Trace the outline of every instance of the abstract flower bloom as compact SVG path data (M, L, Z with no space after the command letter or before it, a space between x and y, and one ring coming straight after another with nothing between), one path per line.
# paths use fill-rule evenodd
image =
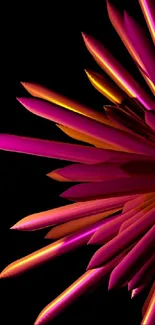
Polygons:
M155 60L154 46L155 42L155 8L152 0L139 0L153 43L149 39L143 32L137 21L126 12L122 15L108 0L107 5L108 14L111 22L131 56L150 89L148 94L139 84L99 41L90 36L82 34L85 45L95 60L110 78L108 79L90 70L86 71L87 76L92 85L102 94L108 98L113 104L104 106L102 114L90 108L75 102L37 84L27 83L21 83L33 97L17 99L29 111L39 116L52 121L66 134L74 139L82 141L85 145L35 139L5 134L0 134L0 149L70 161L75 163L50 172L47 176L60 182L79 182L60 195L74 202L65 206L27 216L11 227L20 231L30 231L52 226L45 237L56 241L39 250L12 263L2 271L1 278L14 276L85 244L92 245L101 245L91 259L85 273L59 296L47 306L42 311L35 322L36 325L43 324L52 319L72 302L86 291L108 275L109 279L109 289L128 285L132 297L138 294L147 286L152 284L151 290L143 308L143 317L142 324L155 325L155 284L154 280L155 270L155 204L154 200L155 190L155 99L155 76L154 72Z

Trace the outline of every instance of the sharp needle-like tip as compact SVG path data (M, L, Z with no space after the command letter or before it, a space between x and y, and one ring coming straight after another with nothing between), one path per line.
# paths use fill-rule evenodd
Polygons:
M20 82L23 87L24 87L28 84L26 82Z
M85 41L87 37L87 34L83 32L81 32L81 34L84 40Z
M13 230L17 229L16 225L12 225L14 226L10 227L11 231L13 228Z
M15 224L11 227L10 226L11 231L12 229L15 230L19 230L20 228L19 224L18 223L18 222Z
M17 101L23 105L24 103L22 98L20 97L16 97Z
M44 239L50 239L49 235L47 233L44 237Z
M48 321L45 321L45 319L39 316L38 316L36 320L35 321L34 325L42 325L46 323Z
M96 236L93 236L92 234L92 236L88 242L87 245L95 245L99 243L97 242L96 241Z
M86 269L87 271L93 268L94 268L96 267L92 266L92 262L90 260L89 264L88 264Z

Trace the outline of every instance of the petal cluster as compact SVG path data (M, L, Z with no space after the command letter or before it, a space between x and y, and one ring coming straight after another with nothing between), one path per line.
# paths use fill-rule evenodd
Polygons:
M133 77L99 41L88 35L82 34L85 45L96 62L109 77L89 70L85 71L87 76L93 87L111 102L111 105L104 105L102 113L69 99L50 90L41 85L22 82L23 86L32 97L17 98L24 108L36 115L54 122L60 130L72 138L71 143L66 143L18 136L7 134L0 134L0 149L33 155L63 160L70 162L68 166L51 171L47 176L59 182L78 182L66 190L61 196L71 201L68 205L26 216L11 228L21 231L28 231L37 230L48 227L46 238L54 241L48 245L8 265L0 274L0 278L12 277L28 270L83 245L100 245L91 259L85 273L53 301L41 311L34 325L44 324L55 317L74 300L102 279L109 277L109 290L127 285L132 297L142 292L145 287L150 285L151 289L142 311L143 317L142 324L155 325L155 259L155 114L155 47L155 4L150 0L138 0L140 4L151 38L146 35L135 19L126 12L122 14L107 0L107 9L110 21L130 54L146 83L146 90ZM83 144L74 144L73 139L83 142ZM147 86L151 92L147 92Z

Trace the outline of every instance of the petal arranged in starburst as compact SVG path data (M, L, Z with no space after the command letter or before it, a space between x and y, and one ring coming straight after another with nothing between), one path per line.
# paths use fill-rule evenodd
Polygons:
M146 290L144 289L148 286L148 282L146 285L143 285L136 288L131 291L131 299L132 299L138 295L144 290Z
M139 205L135 207L130 207L132 208L124 213L123 213L115 220L109 223L103 227L101 226L94 234L91 238L89 242L89 244L103 244L109 241L110 240L120 232L124 230L129 226L135 221L139 220L139 218L143 217L145 213L151 209L154 205L154 195L153 193L152 197Z
M120 87L122 90L126 92L129 97L138 99L141 104L148 110L155 109L155 103L149 98L147 94L140 86L131 76L124 68L112 55L104 46L100 44L101 43L89 35L83 34L84 41L88 49L94 58L97 62L109 75Z
M120 103L124 100L125 96L124 92L119 89L115 84L111 82L107 79L99 74L89 70L85 70L87 76L92 85L103 95L109 99L112 102L116 104L122 104Z
M82 132L87 135L92 137L95 139L105 142L105 141L111 145L117 145L125 151L130 152L153 156L155 156L155 148L146 140L141 139L141 137L134 135L129 134L123 130L119 130L110 126L92 120L92 119L78 115L74 112L66 110L60 107L53 104L53 105L47 102L40 100L32 98L18 98L19 102L27 109L31 112L39 116L63 125L67 127L75 129L77 131Z
M130 16L127 12L121 13L111 2L107 0L107 9L110 21L134 61L135 67L146 82L146 89L120 64L109 50L96 39L86 34L82 33L83 40L91 55L108 76L96 73L89 69L85 70L86 75L92 86L105 97L102 111L87 106L36 83L22 82L23 86L32 97L17 99L30 112L55 123L63 137L63 132L73 143L38 139L6 134L0 134L0 149L3 150L44 157L65 160L73 163L50 172L46 175L58 182L77 182L82 184L74 184L59 196L74 202L63 206L29 215L17 222L11 229L26 231L30 231L48 228L45 238L56 241L8 265L0 274L1 278L16 276L83 245L101 245L92 257L85 273L40 312L34 325L40 325L50 321L75 300L98 282L110 277L109 284L109 290L127 285L132 298L140 294L154 280L155 270L155 118L155 76L154 72L155 60L155 54L154 47L149 36L149 31L155 45L155 5L152 0L138 0L149 30L147 35L135 18ZM142 310L142 325L155 325L155 284L154 282ZM75 144L74 139L84 143L85 144ZM107 105L106 98L110 101L112 105Z
M154 246L155 230L155 226L153 226L138 242L132 249L124 258L115 268L112 272L110 277L109 286L110 289L115 287L124 285L127 282L132 278L132 275L139 266L140 268L147 259L149 254L154 251Z
M75 219L81 218L92 215L96 215L97 213L101 213L106 211L110 211L112 209L116 209L122 207L125 202L133 198L132 194L131 196L127 196L115 198L96 200L92 201L75 203L68 205L49 210L33 214L26 217L21 220L15 224L12 228L17 230L21 230L30 231L39 229L68 221Z
M146 123L150 126L151 129L155 131L155 114L152 112L145 112L145 119Z
M9 265L2 271L1 276L2 277L8 277L12 276L17 275L41 264L47 262L45 261L51 260L63 254L81 246L86 245L89 239L93 233L94 232L102 225L117 217L116 215L114 216L109 217L111 218L106 218L95 223L82 229L55 242L46 246L41 249L22 258L14 262Z
M85 217L73 220L67 222L56 226L51 229L47 234L45 238L50 239L55 239L60 238L74 232L83 228L86 226L91 225L98 221L108 217L111 215L121 210L123 208L121 207L117 209L108 210L108 211L97 214L90 216ZM108 219L108 223L110 222L109 217ZM112 219L113 221L113 218Z
M135 242L138 238L142 236L154 225L155 221L155 208L153 208L153 209L145 214L138 220L134 223L132 224L122 232L120 233L115 237L103 246L98 250L96 252L93 256L89 263L88 268L89 269L103 265L109 260L115 256L120 253L121 250L125 249L130 245ZM155 228L151 228L154 229L151 233L154 233ZM152 240L153 242L153 237Z
M53 173L55 179L55 174L62 176L70 181L77 182L94 182L119 178L124 177L128 177L128 174L123 171L119 165L115 164L99 164L91 165L87 166L86 164L73 164L54 171L48 174L49 177L53 178Z
M133 289L138 287L148 282L149 281L151 281L154 276L155 268L155 252L142 267L137 271L128 284L128 290L133 290Z
M152 47L151 48L152 43L149 43L148 39L143 32L143 31L137 22L130 16L129 16L127 12L125 12L124 17L125 27L127 31L127 33L132 45L136 50L140 58L143 63L144 69L146 72L150 80L154 83L155 83L155 76L153 70L154 65L155 61L154 56L154 51ZM137 41L138 38L138 43Z
M43 99L60 106L80 114L84 116L86 116L98 121L102 122L106 124L109 124L108 120L104 117L104 115L99 113L94 110L68 98L55 92L48 89L40 85L32 83L28 83L22 82L23 87L33 96L36 97Z
M71 304L73 300L77 299L80 295L85 293L88 289L92 287L98 282L107 278L112 270L119 262L123 257L127 251L125 251L104 266L100 268L86 271L83 275L79 278L61 294L48 305L43 309L37 318L35 325L40 325L50 321L65 308Z
M152 39L155 45L155 12L154 5L152 0L139 0L139 2L141 6L143 13L149 29L150 33L152 37Z
M147 73L145 70L145 67L141 58L135 47L133 45L131 41L125 28L124 19L123 15L121 15L121 14L111 2L107 1L107 8L109 17L112 24L121 39L132 57L137 65L139 69L151 90L152 90L153 94L155 94L155 87L152 81L148 78Z
M73 186L61 194L61 197L65 198L70 200L79 201L93 200L99 198L104 198L120 196L133 194L141 194L149 192L155 190L155 175L152 176L143 174L145 175L140 176L135 175L137 176L123 178L117 179L107 181L103 181L96 183L84 183L76 185Z

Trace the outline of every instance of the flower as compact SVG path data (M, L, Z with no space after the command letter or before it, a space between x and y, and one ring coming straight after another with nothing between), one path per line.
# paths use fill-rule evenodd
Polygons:
M60 182L76 182L81 183L72 186L60 196L75 202L64 206L30 215L21 220L11 228L24 231L36 230L46 227L54 227L47 233L46 237L55 241L39 250L8 265L1 273L1 278L17 275L29 269L85 244L92 245L100 244L101 248L97 249L90 262L85 273L59 296L42 310L35 323L37 325L42 324L52 319L76 298L109 274L109 290L128 285L132 298L153 282L155 271L155 254L154 250L155 226L155 204L154 200L155 188L155 169L154 165L155 157L155 101L153 96L155 92L154 55L154 48L135 19L126 12L123 15L107 0L107 9L110 20L133 59L153 95L149 95L139 84L100 42L88 35L82 34L86 47L95 60L110 78L108 79L90 70L86 70L86 75L91 83L96 89L110 100L112 104L104 106L102 114L84 105L75 102L37 84L27 83L21 83L33 97L17 99L28 110L34 114L55 122L62 131L74 139L82 141L85 145L35 139L5 134L0 134L0 149L19 152L75 162L67 166L50 172L48 176ZM142 324L155 324L155 283L153 283L150 293L143 307L143 316ZM151 0L139 0L149 30L154 44L155 44L155 18Z

